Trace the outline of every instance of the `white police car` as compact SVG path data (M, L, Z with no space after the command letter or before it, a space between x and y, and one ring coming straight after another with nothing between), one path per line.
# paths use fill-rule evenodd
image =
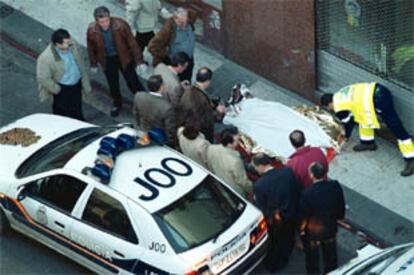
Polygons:
M213 175L177 152L162 145L148 145L124 151L117 156L109 181L105 184L100 179L85 172L85 167L96 167L97 153L104 137L117 137L121 134L138 135L134 129L126 127L101 127L67 118L43 114L36 114L21 119L0 129L0 173L0 232L5 231L9 225L14 229L31 237L98 273L155 274L187 274L248 273L259 264L265 255L268 239L266 224L261 213L251 204L242 198ZM37 136L23 146L6 144L12 138L15 130L26 128Z
M380 249L370 244L365 246L357 251L357 257L341 267L328 274L333 275L352 275L375 274L388 274L409 275L414 274L414 243L409 243L407 244L398 245L384 249Z

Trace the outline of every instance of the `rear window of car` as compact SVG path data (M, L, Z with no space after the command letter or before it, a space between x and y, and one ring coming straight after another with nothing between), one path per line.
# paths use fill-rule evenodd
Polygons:
M180 253L216 238L236 221L242 213L246 205L240 198L213 177L209 175L205 178L201 184L177 201L163 209L153 214L154 218L162 231L176 252Z
M86 146L100 138L117 129L114 127L89 127L87 128L83 128L69 133L53 141L41 148L22 163L16 171L16 177L21 178L48 171L54 169L61 168L75 155Z

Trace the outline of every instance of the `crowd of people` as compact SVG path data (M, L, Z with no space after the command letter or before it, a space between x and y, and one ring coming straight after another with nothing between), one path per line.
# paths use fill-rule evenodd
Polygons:
M123 76L129 89L134 94L133 113L138 126L144 131L154 128L161 128L165 131L167 145L179 150L185 155L221 178L243 197L252 202L263 212L269 226L270 246L265 262L266 269L274 273L287 265L295 243L301 241L306 255L306 268L308 273L327 273L337 267L336 244L337 220L345 218L345 202L343 192L339 183L328 178L329 164L322 149L306 145L305 133L297 129L287 136L295 151L282 168L275 168L271 157L261 153L253 156L249 163L238 153L239 133L237 127L227 127L215 136L214 125L222 119L225 113L224 105L213 101L207 90L214 74L207 66L196 71L195 82L191 82L193 73L195 40L194 28L195 12L179 7L172 15L162 7L159 1L126 0L126 20L111 16L109 9L103 6L95 8L93 15L95 20L87 28L87 49L90 65L90 71L85 65L76 42L72 40L67 30L59 29L53 33L51 43L37 59L37 78L39 83L41 99L51 98L53 113L83 120L82 105L82 93L91 91L88 72L96 73L99 65L106 77L112 101L110 116L118 116L123 107L119 81L119 71ZM361 144L355 150L376 150L373 140L373 129L379 127L374 111L370 110L372 116L364 116L364 110L357 110L357 102L352 102L352 97L324 95L321 103L334 110L343 121L347 130L348 139L352 128L351 115L360 124ZM381 111L381 116L394 116L385 121L396 134L403 154L408 163L404 175L414 174L414 149L411 141L391 106L380 100L391 95L381 85L373 85L380 90L375 92L374 103ZM144 47L153 55L154 74L147 81L148 92L137 76L140 66L147 64L143 57ZM159 32L154 32L159 14L167 20ZM254 183L248 176L247 170L253 168L260 177ZM375 118L374 125L364 124L363 119ZM319 267L319 254L321 250L324 268ZM345 97L352 103L342 103Z

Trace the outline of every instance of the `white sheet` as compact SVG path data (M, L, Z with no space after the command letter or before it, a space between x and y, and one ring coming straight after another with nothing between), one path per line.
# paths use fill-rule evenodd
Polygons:
M295 151L289 141L289 135L293 130L298 129L304 132L306 139L306 144L321 147L331 147L330 139L326 133L320 128L318 124L312 121L286 106L277 102L267 101L256 98L247 99L239 103L241 110L237 116L226 115L223 120L223 124L232 124L256 141L258 144L280 156L287 158Z

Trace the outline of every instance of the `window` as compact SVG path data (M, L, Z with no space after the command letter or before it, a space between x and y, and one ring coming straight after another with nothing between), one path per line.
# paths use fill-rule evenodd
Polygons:
M87 185L83 182L75 178L65 175L56 175L49 177L43 178L29 184L26 191L26 194L31 197L39 199L47 204L55 207L66 212L71 213L78 199Z
M177 253L183 252L191 248L199 245L213 238L217 237L234 223L242 213L245 207L245 203L211 176L207 176L205 180L197 187L182 198L170 205L154 214L154 217L164 234Z
M22 163L16 172L16 177L20 178L55 169L64 167L67 162L81 150L88 145L105 135L115 130L115 127L92 127L88 128L83 128L67 134L51 142L43 147L32 155Z
M137 245L138 241L133 229L131 223L125 210L120 202L107 194L95 188L88 201L81 220L83 220L104 230L109 233L122 238Z
M318 48L344 59L381 77L392 81L411 90L414 86L414 12L414 2L410 0L388 1L368 1L356 0L326 1L318 0L316 4L316 9Z

